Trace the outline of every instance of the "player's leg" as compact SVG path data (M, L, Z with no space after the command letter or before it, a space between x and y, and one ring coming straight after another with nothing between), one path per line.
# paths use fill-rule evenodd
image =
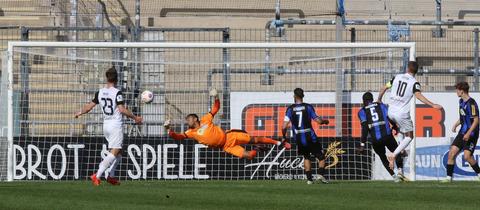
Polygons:
M390 155L388 157L390 163L390 167L393 169L395 159L401 152L405 150L405 148L409 145L412 140L414 136L413 129L413 123L410 117L411 116L405 116L401 117L401 118L396 116L397 119L395 119L396 122L399 127L399 131L404 135L404 139L400 141L400 143L393 153Z
M318 172L317 174L318 178L322 183L327 184L328 182L325 177L325 165L326 167L325 155L321 147L321 145L320 143L316 143L317 145L315 149L316 150L314 154L318 162Z
M392 177L394 177L394 172L389 166L389 162L386 155L385 144L384 144L381 142L373 142L372 145L374 152L379 156L381 161L385 168ZM386 141L386 139L383 139L379 141Z
M313 177L311 169L311 161L309 156L308 155L304 155L304 168L305 174L307 178L307 184L313 184Z
M233 145L235 146L224 147L223 150L228 153L239 158L245 158L250 160L254 158L257 154L257 151L255 150L248 151L243 147L239 145Z
M441 182L451 182L453 178L453 174L455 161L455 157L456 157L460 150L460 148L463 148L465 143L464 143L463 139L463 135L459 134L458 134L455 138L451 145L449 150L447 164L446 169L447 177Z
M474 158L473 155L475 150L476 142L478 137L472 137L467 141L465 146L464 149L464 158L470 165L474 171L477 175L477 176L480 181L480 169L478 163Z
M256 150L246 151L244 147L240 146L246 144L250 143L252 138L251 138L249 134L244 131L240 130L231 130L226 133L226 142L224 146L224 151L237 157L242 158L252 159L257 155L257 151Z
M321 143L316 140L309 140L311 139L307 140L307 146L303 148L302 147L302 152L305 158L310 157L310 154L314 156L318 162L318 166L317 177L321 182L326 184L328 182L324 176L325 172L325 155L323 151ZM308 171L309 174L311 174L311 166ZM307 169L306 172L307 174ZM308 174L307 177L308 179Z
M389 151L393 153L398 146L398 144L393 135L389 135L391 136L387 136L385 143L385 145L388 149ZM395 162L396 165L398 170L398 174L402 175L403 177L403 157L400 155L396 157Z
M95 186L100 184L100 179L106 170L110 168L116 160L119 155L121 152L123 140L123 132L121 127L114 127L106 125L104 125L104 135L108 142L108 148L110 148L110 151L104 159L100 162L98 171L90 177Z
M307 184L313 184L313 177L311 169L311 166L310 153L308 149L308 145L297 144L298 155L304 156L304 172L307 178Z
M115 177L116 174L116 170L121 161L122 155L120 151L120 154L117 155L115 160L111 166L110 167L105 174L106 174L107 177L105 178L111 178Z
M119 164L120 164L122 155L121 154L121 149L115 148L117 149L112 149L111 153L116 157L113 163L112 164L105 173L107 182L113 185L120 185L120 182L115 177L116 171Z
M116 128L118 129L114 129L114 133L112 139L109 143L109 148L112 148L111 153L115 156L115 160L114 161L108 169L109 173L107 178L107 182L113 185L119 185L120 183L115 177L115 173L118 166L121 161L121 151L123 143L123 130L120 128Z

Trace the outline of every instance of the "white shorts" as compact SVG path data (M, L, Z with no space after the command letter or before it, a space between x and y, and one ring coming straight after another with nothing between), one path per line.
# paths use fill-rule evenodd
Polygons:
M409 113L407 114L403 113L399 114L398 112L390 112L390 110L389 109L388 114L389 119L393 121L399 128L400 133L405 133L413 131L413 123L411 117Z
M122 126L114 125L115 126L104 124L103 129L104 135L106 139L108 142L108 148L111 149L122 149L123 141L123 131Z

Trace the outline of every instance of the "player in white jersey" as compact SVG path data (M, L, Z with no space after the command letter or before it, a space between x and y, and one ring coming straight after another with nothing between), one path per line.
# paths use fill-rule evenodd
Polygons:
M407 73L396 75L391 81L387 83L385 87L380 91L378 101L381 102L386 90L391 89L390 96L390 100L388 112L388 116L391 121L396 124L399 129L399 133L398 137L400 144L393 153L388 156L390 168L394 169L394 162L398 154L399 154L411 143L413 136L413 123L410 116L410 101L414 95L418 99L425 104L437 109L442 109L442 105L435 104L428 100L421 92L421 87L415 78L415 76L418 71L418 64L414 61L409 61L408 66Z
M100 104L103 114L104 121L103 128L103 132L105 137L108 142L108 147L110 151L100 164L97 172L90 177L94 185L96 186L100 185L100 179L103 173L108 169L110 170L106 181L113 185L120 185L119 181L115 177L115 170L121 160L121 152L123 140L123 128L122 114L134 120L136 124L141 124L143 120L142 117L136 116L125 107L121 91L115 88L118 76L116 71L113 67L107 70L106 75L107 82L106 87L99 90L92 101L84 105L81 111L75 113L75 118L76 118L91 111L97 104Z

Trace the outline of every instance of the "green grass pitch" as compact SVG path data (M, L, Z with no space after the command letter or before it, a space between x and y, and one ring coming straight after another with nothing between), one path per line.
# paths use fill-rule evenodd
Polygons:
M327 185L318 184L306 185L304 181L213 181L124 181L121 186L111 186L104 182L98 187L94 187L88 181L30 182L0 182L0 209L97 209L218 209L300 209L402 209L480 209L480 182L456 182L448 184L441 184L437 182L420 182L398 183L379 181L351 182L343 181L335 181Z

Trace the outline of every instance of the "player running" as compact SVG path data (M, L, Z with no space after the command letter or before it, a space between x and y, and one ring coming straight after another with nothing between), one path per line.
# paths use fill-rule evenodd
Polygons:
M459 104L459 112L460 118L455 123L452 129L452 132L456 133L456 128L461 124L461 128L451 146L449 151L447 165L447 177L443 180L441 182L447 183L452 181L455 161L456 156L460 150L464 150L464 158L470 165L477 175L477 179L480 180L480 168L473 156L479 135L479 122L478 107L476 101L469 96L469 86L467 82L460 82L456 84L456 92L458 97L460 97Z
M361 123L362 132L361 139L361 143L358 149L359 153L363 153L365 144L368 136L370 134L372 146L375 152L380 158L384 166L391 176L394 178L395 182L399 182L406 179L402 172L403 164L403 160L400 156L396 158L396 164L399 169L397 177L393 170L389 166L389 162L386 155L385 146L392 152L398 147L398 145L393 135L387 114L388 112L388 107L382 103L374 102L373 93L367 92L363 94L363 105L358 113L358 117Z
M182 140L188 138L194 139L196 141L209 147L217 148L221 148L226 152L239 158L253 159L257 153L257 149L247 151L240 145L251 144L263 144L282 145L282 142L264 137L251 137L246 131L233 129L225 132L223 129L213 124L213 118L220 108L220 102L217 91L214 89L210 91L210 95L216 99L210 112L200 118L195 114L188 114L185 119L189 129L182 134L178 134L173 131L170 126L170 120L166 120L164 125L170 137L176 140ZM283 145L286 149L290 149L291 145L287 142L283 143Z
M75 118L76 118L91 111L97 104L100 104L102 108L104 122L103 127L103 132L105 137L108 142L108 147L110 151L100 164L97 173L90 176L93 185L98 186L101 182L101 177L108 168L109 171L107 179L106 177L107 182L113 185L119 185L120 183L115 177L115 171L121 160L121 152L123 140L123 129L122 114L134 120L136 124L141 124L143 120L142 117L136 116L125 107L123 99L122 92L115 87L118 76L114 67L112 67L106 71L106 78L107 80L106 87L101 89L95 93L94 99L90 102L84 105L81 111L75 113Z
M311 158L315 157L319 164L318 175L318 179L323 183L328 183L324 176L325 170L325 155L322 149L322 145L316 135L311 122L313 120L322 125L326 125L330 122L326 119L322 119L316 114L312 105L303 102L304 92L301 88L296 88L294 91L294 104L293 104L287 108L282 129L283 141L286 142L286 134L289 124L291 124L293 133L293 139L295 140L298 147L298 154L304 156L304 168L307 179L307 184L313 184L313 177L311 169Z
M425 104L437 109L442 109L442 105L435 104L428 100L421 92L421 87L415 78L415 76L418 71L418 64L414 61L409 61L408 66L407 73L403 74L399 74L392 78L380 92L379 95L378 102L381 102L386 90L391 89L390 96L390 100L388 112L388 117L399 129L398 139L400 143L393 153L388 156L390 169L394 169L394 161L399 154L409 145L413 137L413 123L410 116L410 102L414 94L417 99L418 99Z

